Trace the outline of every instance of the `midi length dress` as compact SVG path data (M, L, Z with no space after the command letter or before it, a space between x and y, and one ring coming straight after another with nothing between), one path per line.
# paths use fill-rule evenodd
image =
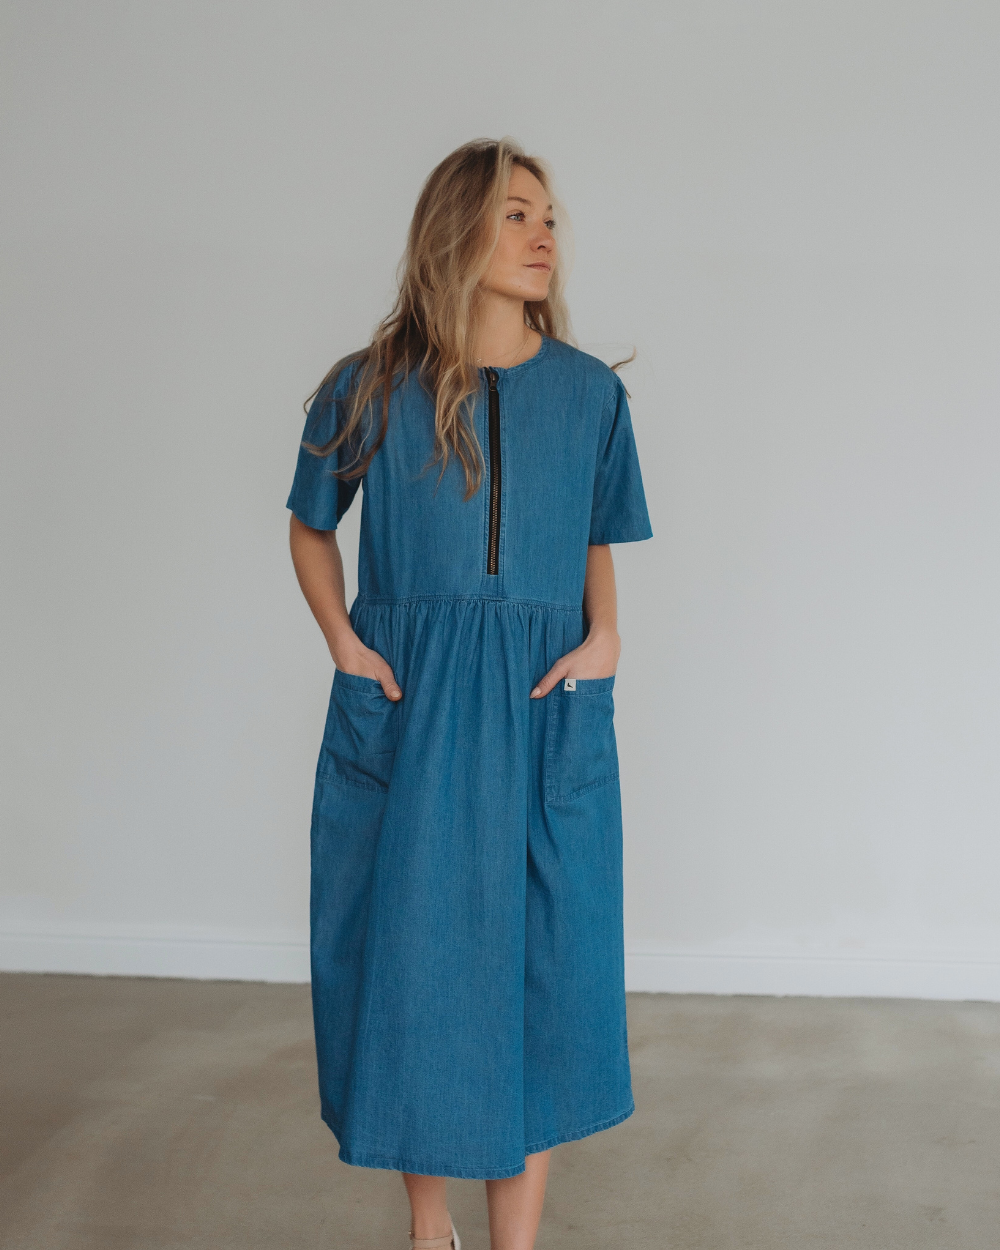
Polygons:
M375 679L335 671L315 780L311 835L311 966L321 1112L346 1163L430 1175L498 1179L523 1172L526 1155L615 1126L634 1111L627 1049L622 910L622 832L612 677L560 682L544 699L528 696L553 663L584 640L583 593L588 547L652 537L625 388L603 361L544 335L537 354L510 369L481 370L474 420L486 463L483 486L467 501L460 462L424 469L434 448L434 403L414 375L393 394L387 435L363 478L358 590L349 615L358 637L390 663L404 697L393 703ZM318 531L335 529L359 489L330 475L338 453L323 459L301 448L287 507ZM322 447L344 419L352 366L312 401L303 439Z

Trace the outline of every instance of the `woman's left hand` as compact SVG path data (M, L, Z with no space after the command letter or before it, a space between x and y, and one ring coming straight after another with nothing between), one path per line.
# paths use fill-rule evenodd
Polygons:
M615 674L621 648L620 636L614 630L591 630L582 644L559 659L531 691L530 698L543 698L560 681L566 677L584 679L608 677Z

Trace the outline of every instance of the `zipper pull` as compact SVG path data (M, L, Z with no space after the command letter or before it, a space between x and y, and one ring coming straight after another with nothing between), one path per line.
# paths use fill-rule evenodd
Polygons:
M488 366L485 371L487 375L490 392L497 393L497 386L498 376L495 370Z

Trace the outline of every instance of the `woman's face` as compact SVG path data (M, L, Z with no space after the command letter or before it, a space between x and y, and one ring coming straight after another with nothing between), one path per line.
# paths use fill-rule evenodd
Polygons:
M499 241L481 285L484 289L506 297L529 302L541 302L546 298L556 256L556 241L553 234L552 204L538 179L524 167L515 165L511 175Z

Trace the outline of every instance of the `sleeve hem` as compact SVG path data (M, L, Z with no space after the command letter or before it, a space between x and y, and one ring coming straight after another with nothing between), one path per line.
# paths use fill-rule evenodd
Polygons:
M331 525L327 518L324 524L315 524L304 515L304 510L293 504L292 502L288 502L285 507L292 512L300 522L310 528L326 532L332 532L337 529L338 521Z
M637 531L620 531L609 534L589 537L587 545L606 545L646 540L653 537L652 529L647 529L641 532Z

